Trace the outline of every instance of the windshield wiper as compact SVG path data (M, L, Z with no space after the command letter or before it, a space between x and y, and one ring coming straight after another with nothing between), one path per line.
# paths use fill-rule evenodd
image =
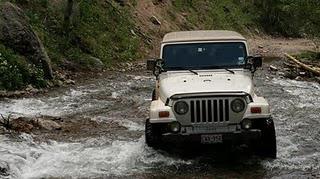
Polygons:
M199 74L195 71L191 69L189 69L187 70L195 74L196 75L197 75Z
M225 70L233 74L235 74L235 72L227 68L225 68Z
M186 70L191 72L196 75L197 75L199 74L195 71L191 69L183 67L176 67L173 69L182 70Z

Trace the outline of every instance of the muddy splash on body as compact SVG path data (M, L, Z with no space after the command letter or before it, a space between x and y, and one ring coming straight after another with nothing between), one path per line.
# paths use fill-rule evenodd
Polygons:
M11 114L15 116L27 116L32 117L41 115L65 118L74 121L84 119L96 122L98 128L106 128L106 135L84 137L85 133L79 138L64 140L64 134L59 141L51 139L43 141L35 140L35 134L23 134L15 136L9 135L0 135L0 168L4 168L5 173L0 173L0 177L11 178L48 178L52 177L71 178L127 177L140 178L148 178L152 176L171 177L213 177L244 178L248 177L257 178L283 177L287 178L296 177L304 177L315 178L320 177L320 129L316 127L320 125L319 113L320 97L320 85L312 82L301 82L284 79L270 74L265 70L256 74L255 82L257 87L257 93L267 98L271 106L276 127L278 148L278 160L262 160L253 156L247 157L237 157L226 160L217 159L213 156L205 156L201 155L190 158L179 157L162 151L157 151L146 146L144 142L144 121L147 116L154 82L153 76L144 72L136 73L117 74L97 78L75 87L52 92L48 94L34 98L12 99L4 99L0 100L1 113L5 115ZM108 127L110 123L116 124L116 127Z

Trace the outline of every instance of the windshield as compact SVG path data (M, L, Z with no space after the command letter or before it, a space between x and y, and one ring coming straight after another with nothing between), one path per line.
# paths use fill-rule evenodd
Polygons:
M245 60L247 56L246 48L244 43L238 42L228 42L224 43L201 43L185 44L181 44L165 45L163 48L163 52L164 68L168 70L173 69L197 69L220 68L232 68L243 67L246 62Z

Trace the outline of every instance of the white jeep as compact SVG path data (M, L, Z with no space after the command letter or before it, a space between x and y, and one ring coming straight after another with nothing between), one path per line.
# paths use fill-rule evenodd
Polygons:
M170 140L208 144L226 143L239 144L247 144L255 147L256 151L267 157L276 158L276 141L274 124L271 116L268 102L263 97L259 97L254 93L253 75L257 68L262 66L262 58L249 56L246 39L241 35L236 32L230 31L184 31L166 34L161 45L160 59L147 60L147 68L152 71L156 77L156 86L153 92L149 119L146 120L145 131L146 142L148 146L154 147L158 147L166 140Z

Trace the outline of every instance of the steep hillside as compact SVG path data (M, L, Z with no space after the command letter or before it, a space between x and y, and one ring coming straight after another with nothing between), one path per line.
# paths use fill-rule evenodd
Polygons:
M313 0L305 2L284 0L280 2L276 1L259 1L245 0L241 1L227 0L205 0L201 1L183 0L100 0L0 0L1 4L9 1L26 15L34 32L38 37L48 56L54 72L55 80L57 76L57 71L72 71L72 73L85 70L102 69L116 63L126 61L132 61L150 56L156 56L160 39L165 33L178 30L209 29L221 29L236 30L247 36L256 36L267 34L290 37L310 37L319 36L319 26L320 6L319 1ZM13 90L22 88L31 83L35 87L47 87L43 65L35 64L30 65L30 60L28 56L7 45L5 38L0 38L0 89L8 89ZM3 9L4 14L7 9Z

